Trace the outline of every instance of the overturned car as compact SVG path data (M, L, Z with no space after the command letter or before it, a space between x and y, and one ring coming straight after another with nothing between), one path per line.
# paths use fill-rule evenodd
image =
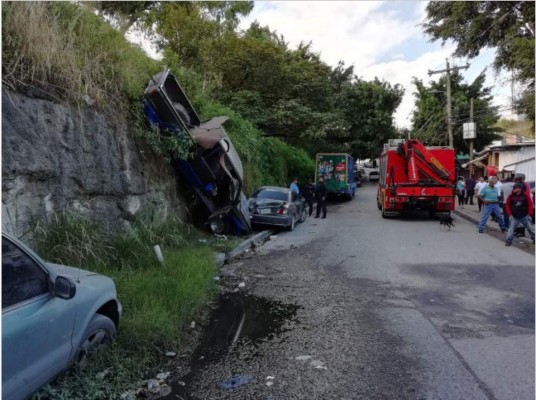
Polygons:
M144 93L144 107L147 118L151 125L170 131L180 139L188 135L195 144L193 158L173 160L173 164L182 173L205 207L208 215L206 224L212 232L220 234L225 233L244 235L251 233L251 227L247 200L242 191L243 177L243 167L237 152L223 127L227 117L218 117L202 122L174 75L166 69L152 77Z

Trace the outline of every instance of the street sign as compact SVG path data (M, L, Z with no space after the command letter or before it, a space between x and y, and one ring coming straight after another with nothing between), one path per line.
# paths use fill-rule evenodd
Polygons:
M475 139L476 137L476 125L473 121L468 123L464 123L463 126L463 139Z

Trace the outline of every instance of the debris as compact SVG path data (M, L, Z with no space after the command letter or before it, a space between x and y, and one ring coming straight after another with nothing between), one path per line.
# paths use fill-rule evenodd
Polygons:
M218 276L214 276L213 279L215 281L219 281L220 279L220 277Z
M159 382L155 379L151 379L147 381L147 386L149 390L149 391L154 392L158 391L158 389L160 386Z
M190 324L190 328L193 329L195 329L196 325L195 321L192 321Z
M96 376L98 379L102 379L109 373L109 369L105 369L105 370L97 374Z
M164 262L163 254L162 253L159 245L154 245L153 248L156 256L159 262L162 263Z
M178 381L177 384L184 387L185 385L186 387L186 383L182 381Z
M225 389L233 389L240 386L244 385L248 383L254 378L250 375L240 375L235 377L234 377L225 381L221 384L221 387Z
M270 387L271 386L272 386L274 382L272 381L268 381L267 380L266 385Z
M327 367L325 367L324 362L323 362L319 360L312 360L310 364L312 366L317 369L327 369Z
M271 376L267 376L266 379L268 380L272 380L276 378L272 376Z
M238 286L238 288L245 288L246 285L245 282L241 282Z
M129 391L125 392L120 395L120 399L123 400L135 400L136 398L135 394L133 392Z
M273 240L277 238L277 235L272 235L268 238L271 240Z
M165 354L166 357L172 358L176 357L177 353L176 355L176 352L171 351L167 351Z
M205 239L199 239L199 241L198 239L199 243L207 243L207 240Z
M164 380L167 379L167 378L170 374L170 372L163 372L158 374L157 373L156 379L160 380Z
M298 356L294 358L299 361L303 361L308 360L312 358L310 355L305 355L301 356Z
M225 235L218 234L214 234L215 237L221 240L227 240L227 236Z

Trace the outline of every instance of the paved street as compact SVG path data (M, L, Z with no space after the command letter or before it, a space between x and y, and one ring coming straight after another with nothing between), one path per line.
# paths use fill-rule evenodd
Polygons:
M518 248L505 248L503 242L488 234L478 234L473 223L458 217L451 231L441 228L438 221L428 219L426 213L393 219L382 219L376 207L374 184L360 188L353 202L328 205L328 219L309 219L290 233L282 233L243 259L224 268L226 284L232 287L243 281L249 294L280 304L293 306L295 311L279 329L264 337L253 339L245 333L224 357L193 371L191 380L181 394L181 398L202 399L231 398L236 399L514 399L534 399L534 255ZM252 379L234 389L222 389L220 383L231 377L247 375ZM254 326L253 313L246 312L245 326Z

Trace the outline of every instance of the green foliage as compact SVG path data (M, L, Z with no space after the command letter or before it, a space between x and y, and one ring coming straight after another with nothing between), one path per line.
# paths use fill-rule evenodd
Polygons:
M483 72L470 84L464 83L460 74L451 74L451 87L453 112L452 117L454 144L456 151L468 152L468 144L463 138L463 122L470 122L470 98L474 100L474 121L477 125L477 136L473 143L477 151L500 137L496 134L501 130L495 125L499 118L497 110L492 104L491 88L485 87L485 72ZM442 77L439 81L432 81L429 87L425 86L420 80L414 78L413 82L416 87L416 109L412 115L413 130L412 136L418 138L425 143L431 145L448 145L446 98L446 77Z
M431 36L433 40L440 40L444 43L450 39L456 43L457 47L454 54L458 56L477 57L482 49L489 47L497 49L494 65L497 70L502 69L513 72L518 81L527 85L526 92L522 97L534 97L535 43L535 5L534 1L478 2L467 2L455 1L451 2L433 1L426 6L427 17L424 25L424 31ZM529 114L534 122L534 101L529 100L521 103L523 110Z

